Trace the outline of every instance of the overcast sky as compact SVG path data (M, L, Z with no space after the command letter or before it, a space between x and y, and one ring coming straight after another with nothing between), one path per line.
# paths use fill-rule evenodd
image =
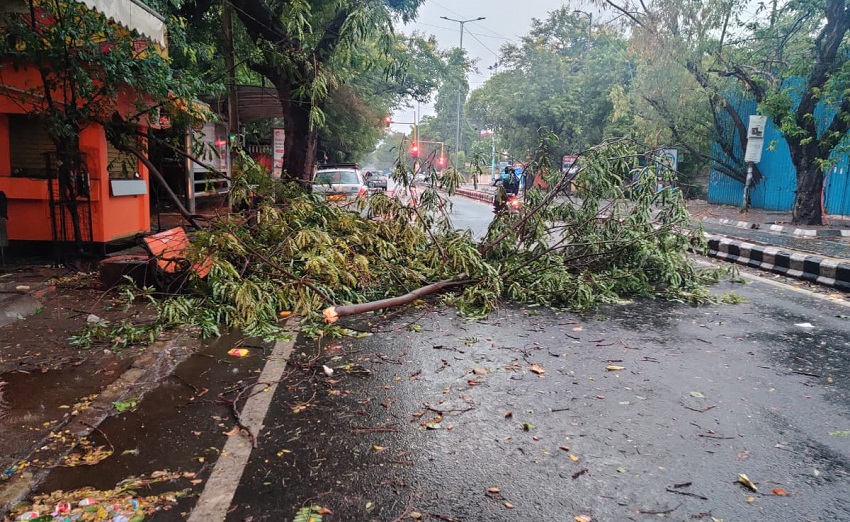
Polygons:
M562 0L426 0L420 10L416 22L399 28L408 34L414 31L435 36L441 48L448 49L459 46L460 32L460 23L443 20L441 16L463 21L484 16L483 20L465 24L463 43L464 48L473 59L477 59L478 72L470 75L470 87L474 89L484 83L493 72L489 68L496 64L500 47L507 43L519 43L521 37L530 31L533 18L544 20L548 13L564 5L568 5L575 9L591 10L583 0L566 1ZM413 121L415 106L406 110L400 110L393 116L396 121ZM418 116L433 114L433 104L421 105ZM407 131L408 125L393 125L396 130Z

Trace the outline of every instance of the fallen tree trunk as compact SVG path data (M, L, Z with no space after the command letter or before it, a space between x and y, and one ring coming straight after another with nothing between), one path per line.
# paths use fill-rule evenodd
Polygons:
M326 323L335 323L339 318L404 305L410 303L425 296L439 292L451 287L467 284L472 282L465 273L460 275L452 279L444 280L419 288L401 296L381 300L358 304L328 307L323 312Z

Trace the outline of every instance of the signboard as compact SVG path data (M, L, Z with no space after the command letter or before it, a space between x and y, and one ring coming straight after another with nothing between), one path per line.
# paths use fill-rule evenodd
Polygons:
M272 174L274 178L280 178L282 174L285 146L285 134L284 129L276 128L273 131L273 163Z
M678 148L666 148L659 150L659 162L665 167L669 167L673 172L678 172Z
M749 120L746 151L744 160L747 162L758 163L761 159L764 141L764 136L767 120L766 116L750 115Z
M575 173L571 168L578 158L578 155L565 155L562 159L562 173L568 173L573 174Z
M495 134L494 133L492 130L482 130L480 133L480 137L482 138L491 137Z

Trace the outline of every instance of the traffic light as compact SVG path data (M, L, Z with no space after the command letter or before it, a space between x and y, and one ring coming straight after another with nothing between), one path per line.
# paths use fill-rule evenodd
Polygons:
M414 158L418 158L419 152L419 148L418 144L414 143L411 148L411 156Z

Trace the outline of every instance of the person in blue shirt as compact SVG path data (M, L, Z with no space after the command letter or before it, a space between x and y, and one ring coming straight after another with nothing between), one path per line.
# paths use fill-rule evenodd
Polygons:
M515 198L518 194L520 186L520 180L516 173L516 169L510 166L506 166L503 171L492 185L499 187L494 198L494 211L497 212L504 207L505 202L511 194Z

